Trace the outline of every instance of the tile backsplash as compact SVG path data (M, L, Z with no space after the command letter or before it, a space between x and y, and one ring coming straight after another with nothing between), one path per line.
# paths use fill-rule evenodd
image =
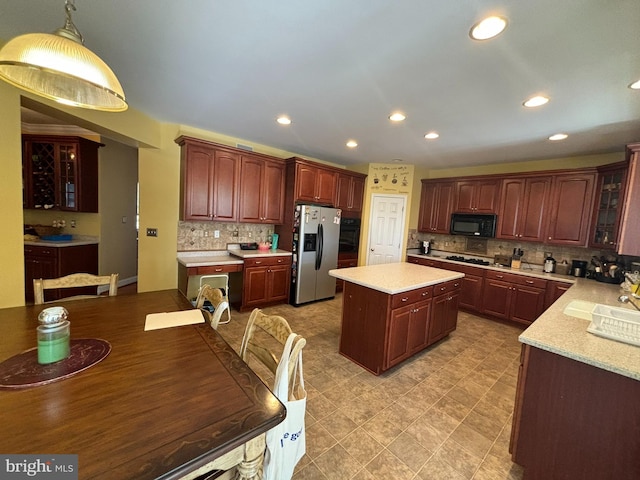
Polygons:
M492 238L486 240L486 253L480 253L477 245L467 246L467 237L456 235L446 235L421 233L414 229L409 231L409 240L406 248L419 248L420 241L431 240L433 249L454 253L484 256L492 258L496 255L506 255L511 256L514 248L518 247L524 250L523 262L540 265L544 264L545 252L551 252L554 258L558 263L565 259L569 264L573 260L583 260L589 262L592 256L608 255L613 252L596 250L585 248L561 246L554 246L525 242L517 242ZM471 238L477 243L479 239Z
M177 251L192 251L225 250L228 244L246 243L253 242L270 242L274 229L273 225L238 223L218 222L193 222L179 221L178 226ZM216 230L219 234L219 238L215 238Z

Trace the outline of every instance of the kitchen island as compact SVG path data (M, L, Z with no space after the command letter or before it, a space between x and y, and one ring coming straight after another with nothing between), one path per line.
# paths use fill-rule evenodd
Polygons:
M435 268L406 263L394 263L330 270L330 275L344 281L342 323L339 352L362 367L377 375L398 364L445 337L456 328L457 320L459 291L464 274Z
M617 298L623 292L618 285L611 285L580 278L576 283L518 337L523 344L511 437L512 460L525 468L525 480L548 479L552 478L614 480L640 478L640 405L640 347L602 338L587 331L590 315L577 316L569 315L567 307L575 301L594 302L629 309L634 307L618 303Z

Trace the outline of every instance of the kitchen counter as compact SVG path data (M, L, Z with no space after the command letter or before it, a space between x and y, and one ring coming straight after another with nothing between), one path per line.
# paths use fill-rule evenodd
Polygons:
M25 240L23 245L36 246L49 247L53 247L57 248L64 247L86 245L99 244L99 240L98 237L90 236L83 236L79 235L77 236L73 235L71 240L60 241L34 240Z
M631 305L621 303L616 300L623 292L619 285L606 284L587 279L577 278L573 286L520 335L519 340L523 343L609 371L640 381L640 347L635 346L603 338L587 332L590 321L565 314L564 309L572 300L581 300L635 310Z
M388 294L396 294L464 277L462 273L433 268L403 262L397 263L364 266L330 270L329 274L336 278Z
M408 253L407 257L427 258L443 262L444 263L450 263L475 267L491 270L506 272L549 280L560 281L573 284L577 278L573 276L548 273L543 272L541 266L536 265L530 268L524 267L518 269L514 269L510 267L506 267L494 265L483 265L457 261L453 260L447 260L444 255L440 254L434 255L430 255L415 253ZM491 259L487 259L487 261L491 261Z
M251 250L229 249L230 250L210 251L200 251L178 252L177 257L178 262L186 267L214 266L215 265L242 265L245 258L284 256L291 256L291 252L283 250L270 250L266 251L256 250Z

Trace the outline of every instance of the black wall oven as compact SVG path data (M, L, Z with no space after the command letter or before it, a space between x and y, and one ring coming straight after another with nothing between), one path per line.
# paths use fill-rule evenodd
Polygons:
M339 241L339 253L358 253L360 234L361 219L357 218L348 218L342 217L341 219Z

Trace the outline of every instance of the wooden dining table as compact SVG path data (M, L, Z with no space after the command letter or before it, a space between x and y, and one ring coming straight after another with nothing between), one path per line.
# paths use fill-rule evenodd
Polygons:
M111 351L103 360L68 378L28 388L0 388L0 452L4 454L78 454L78 479L157 479L170 480L182 478L230 452L237 451L282 421L286 414L285 408L220 335L206 323L144 331L146 314L191 309L191 305L177 289L57 303L68 310L72 339L103 339L111 345ZM0 363L36 346L37 317L46 305L0 309ZM245 478L251 478L261 465L262 450L249 455L246 450L237 471L251 472Z

